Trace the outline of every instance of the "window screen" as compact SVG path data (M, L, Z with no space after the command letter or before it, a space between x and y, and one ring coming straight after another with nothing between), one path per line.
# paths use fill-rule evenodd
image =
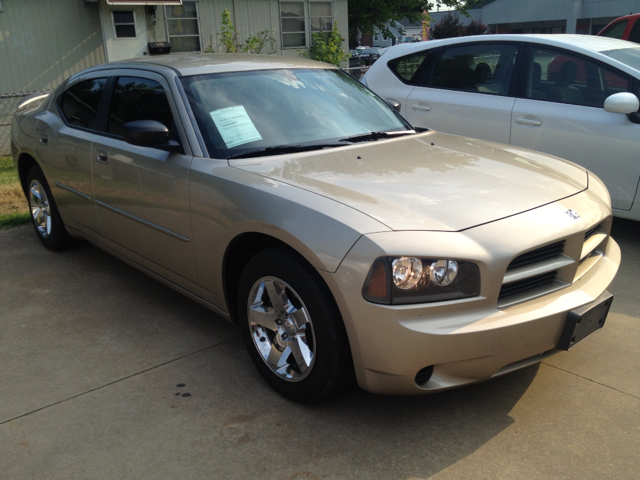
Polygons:
M64 117L71 125L91 129L96 129L98 110L101 98L107 78L99 78L97 79L85 80L69 88L63 95L61 101L61 109Z
M196 2L189 2L185 1L182 5L169 6L165 6L167 29L172 50L172 52L188 52L201 51L201 44L198 17L198 7Z
M280 2L280 14L282 38L282 48L295 47L306 47L306 27L304 11L304 3L298 2Z
M153 80L128 77L119 77L111 101L108 126L108 132L122 137L122 125L135 120L155 120L161 122L171 130L173 116L166 95L161 84Z

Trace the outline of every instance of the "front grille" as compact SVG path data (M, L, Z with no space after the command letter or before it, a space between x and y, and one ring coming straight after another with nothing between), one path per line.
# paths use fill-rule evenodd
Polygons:
M565 241L563 240L537 249L518 256L509 264L508 270L530 264L534 263L554 257L563 253L564 249Z
M557 276L557 271L553 271L534 276L517 281L505 284L502 287L499 294L499 299L537 287L553 282Z
M598 224L586 231L584 237L585 241L595 234L598 230L600 228L600 224Z

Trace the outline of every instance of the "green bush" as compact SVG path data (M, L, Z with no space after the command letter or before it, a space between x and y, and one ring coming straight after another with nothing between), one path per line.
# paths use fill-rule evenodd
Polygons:
M302 55L312 59L332 64L338 66L350 57L350 54L343 51L342 42L343 40L338 30L337 22L334 22L333 29L330 34L323 32L314 32L312 36L312 45L309 50L309 54L302 53Z

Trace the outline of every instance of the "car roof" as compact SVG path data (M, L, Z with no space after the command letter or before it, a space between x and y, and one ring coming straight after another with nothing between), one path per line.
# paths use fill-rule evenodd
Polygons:
M586 35L566 34L489 34L485 35L480 35L450 38L402 45L397 45L394 49L395 52L401 51L407 53L416 50L420 50L427 46L435 48L436 46L472 42L489 42L500 41L523 42L532 42L554 46L569 48L574 51L593 52L598 52L633 47L638 45L628 41L612 38Z
M175 71L181 76L187 76L214 73L248 71L278 69L303 68L337 68L332 65L304 58L288 57L277 55L190 53L188 54L180 54L162 55L131 59L109 63L100 67L115 68L119 66L124 66L128 67L139 66L147 68L151 66L167 67Z

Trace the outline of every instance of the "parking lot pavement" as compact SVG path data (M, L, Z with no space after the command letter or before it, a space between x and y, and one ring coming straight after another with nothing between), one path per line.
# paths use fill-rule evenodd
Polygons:
M270 390L257 374L245 352L236 328L203 308L88 244L62 253L51 253L41 247L30 226L0 231L0 462L2 479L203 478L212 479L436 479L637 478L640 467L640 300L640 222L615 221L613 234L622 246L623 265L610 291L616 296L605 328L571 351L546 360L541 364L485 383L430 396L412 397L384 397L355 390L323 404L307 407L291 403Z

